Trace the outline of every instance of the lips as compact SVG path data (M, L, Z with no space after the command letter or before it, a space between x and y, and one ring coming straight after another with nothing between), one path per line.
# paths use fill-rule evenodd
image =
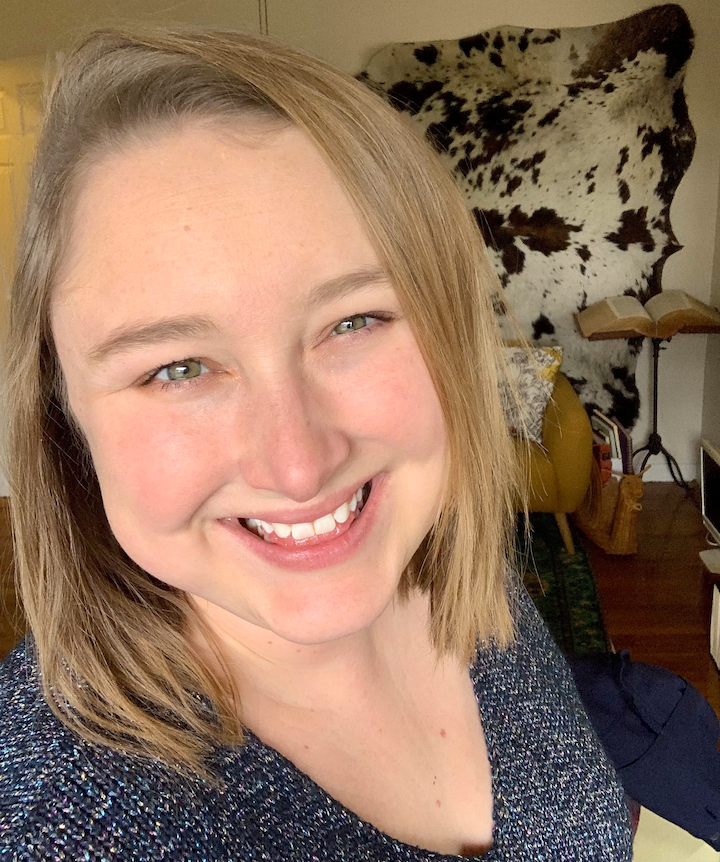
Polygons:
M239 519L242 526L268 543L281 545L288 548L317 544L334 539L348 531L366 504L372 485L371 481L361 487L352 497L333 512L311 522L290 525L260 521L253 519Z
M284 544L266 541L244 526L238 518L221 519L218 523L238 544L273 567L299 572L309 572L344 563L356 554L374 527L383 500L387 474L380 474L368 483L370 493L365 499L361 511L353 518L338 526L335 531L308 539Z

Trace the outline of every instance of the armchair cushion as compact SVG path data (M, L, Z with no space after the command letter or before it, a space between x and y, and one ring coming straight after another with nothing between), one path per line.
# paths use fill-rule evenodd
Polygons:
M552 397L545 412L542 429L542 445L519 438L516 439L516 450L523 466L530 511L565 513L575 511L583 500L589 484L592 459L592 432L587 413L567 378L560 371L556 376Z

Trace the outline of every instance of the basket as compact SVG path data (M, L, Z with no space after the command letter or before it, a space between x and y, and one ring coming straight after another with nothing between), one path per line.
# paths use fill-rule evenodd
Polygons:
M639 501L644 493L643 473L637 474L622 474L619 478L615 475L603 486L598 465L593 459L590 484L586 497L578 510L570 516L577 527L605 552L612 555L629 555L637 552L637 527L638 515L642 508Z

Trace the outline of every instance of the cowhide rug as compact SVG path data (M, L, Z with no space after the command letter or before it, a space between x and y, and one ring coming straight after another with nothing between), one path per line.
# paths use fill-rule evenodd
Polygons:
M588 409L595 406L632 428L640 408L635 372L639 341L584 342L575 329L573 313L604 297L627 292L644 301L661 290L661 273L666 259L680 248L669 222L669 209L675 191L692 158L694 139L682 87L686 65L693 48L693 32L681 6L664 4L615 23L591 27L545 30L504 27L456 40L388 45L374 55L360 78L388 98L396 108L411 115L454 173L489 247L508 302L529 338L538 344L561 344L564 348L563 367ZM503 300L496 304L502 316Z

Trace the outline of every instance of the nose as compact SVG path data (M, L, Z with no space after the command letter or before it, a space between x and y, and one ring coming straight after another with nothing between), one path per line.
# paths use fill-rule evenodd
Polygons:
M241 468L244 482L258 491L269 491L295 502L307 502L321 493L332 476L348 458L351 448L348 430L339 427L338 411L333 409L333 398L313 390L305 381L297 376L271 384L260 385L246 401L241 431L242 439Z

